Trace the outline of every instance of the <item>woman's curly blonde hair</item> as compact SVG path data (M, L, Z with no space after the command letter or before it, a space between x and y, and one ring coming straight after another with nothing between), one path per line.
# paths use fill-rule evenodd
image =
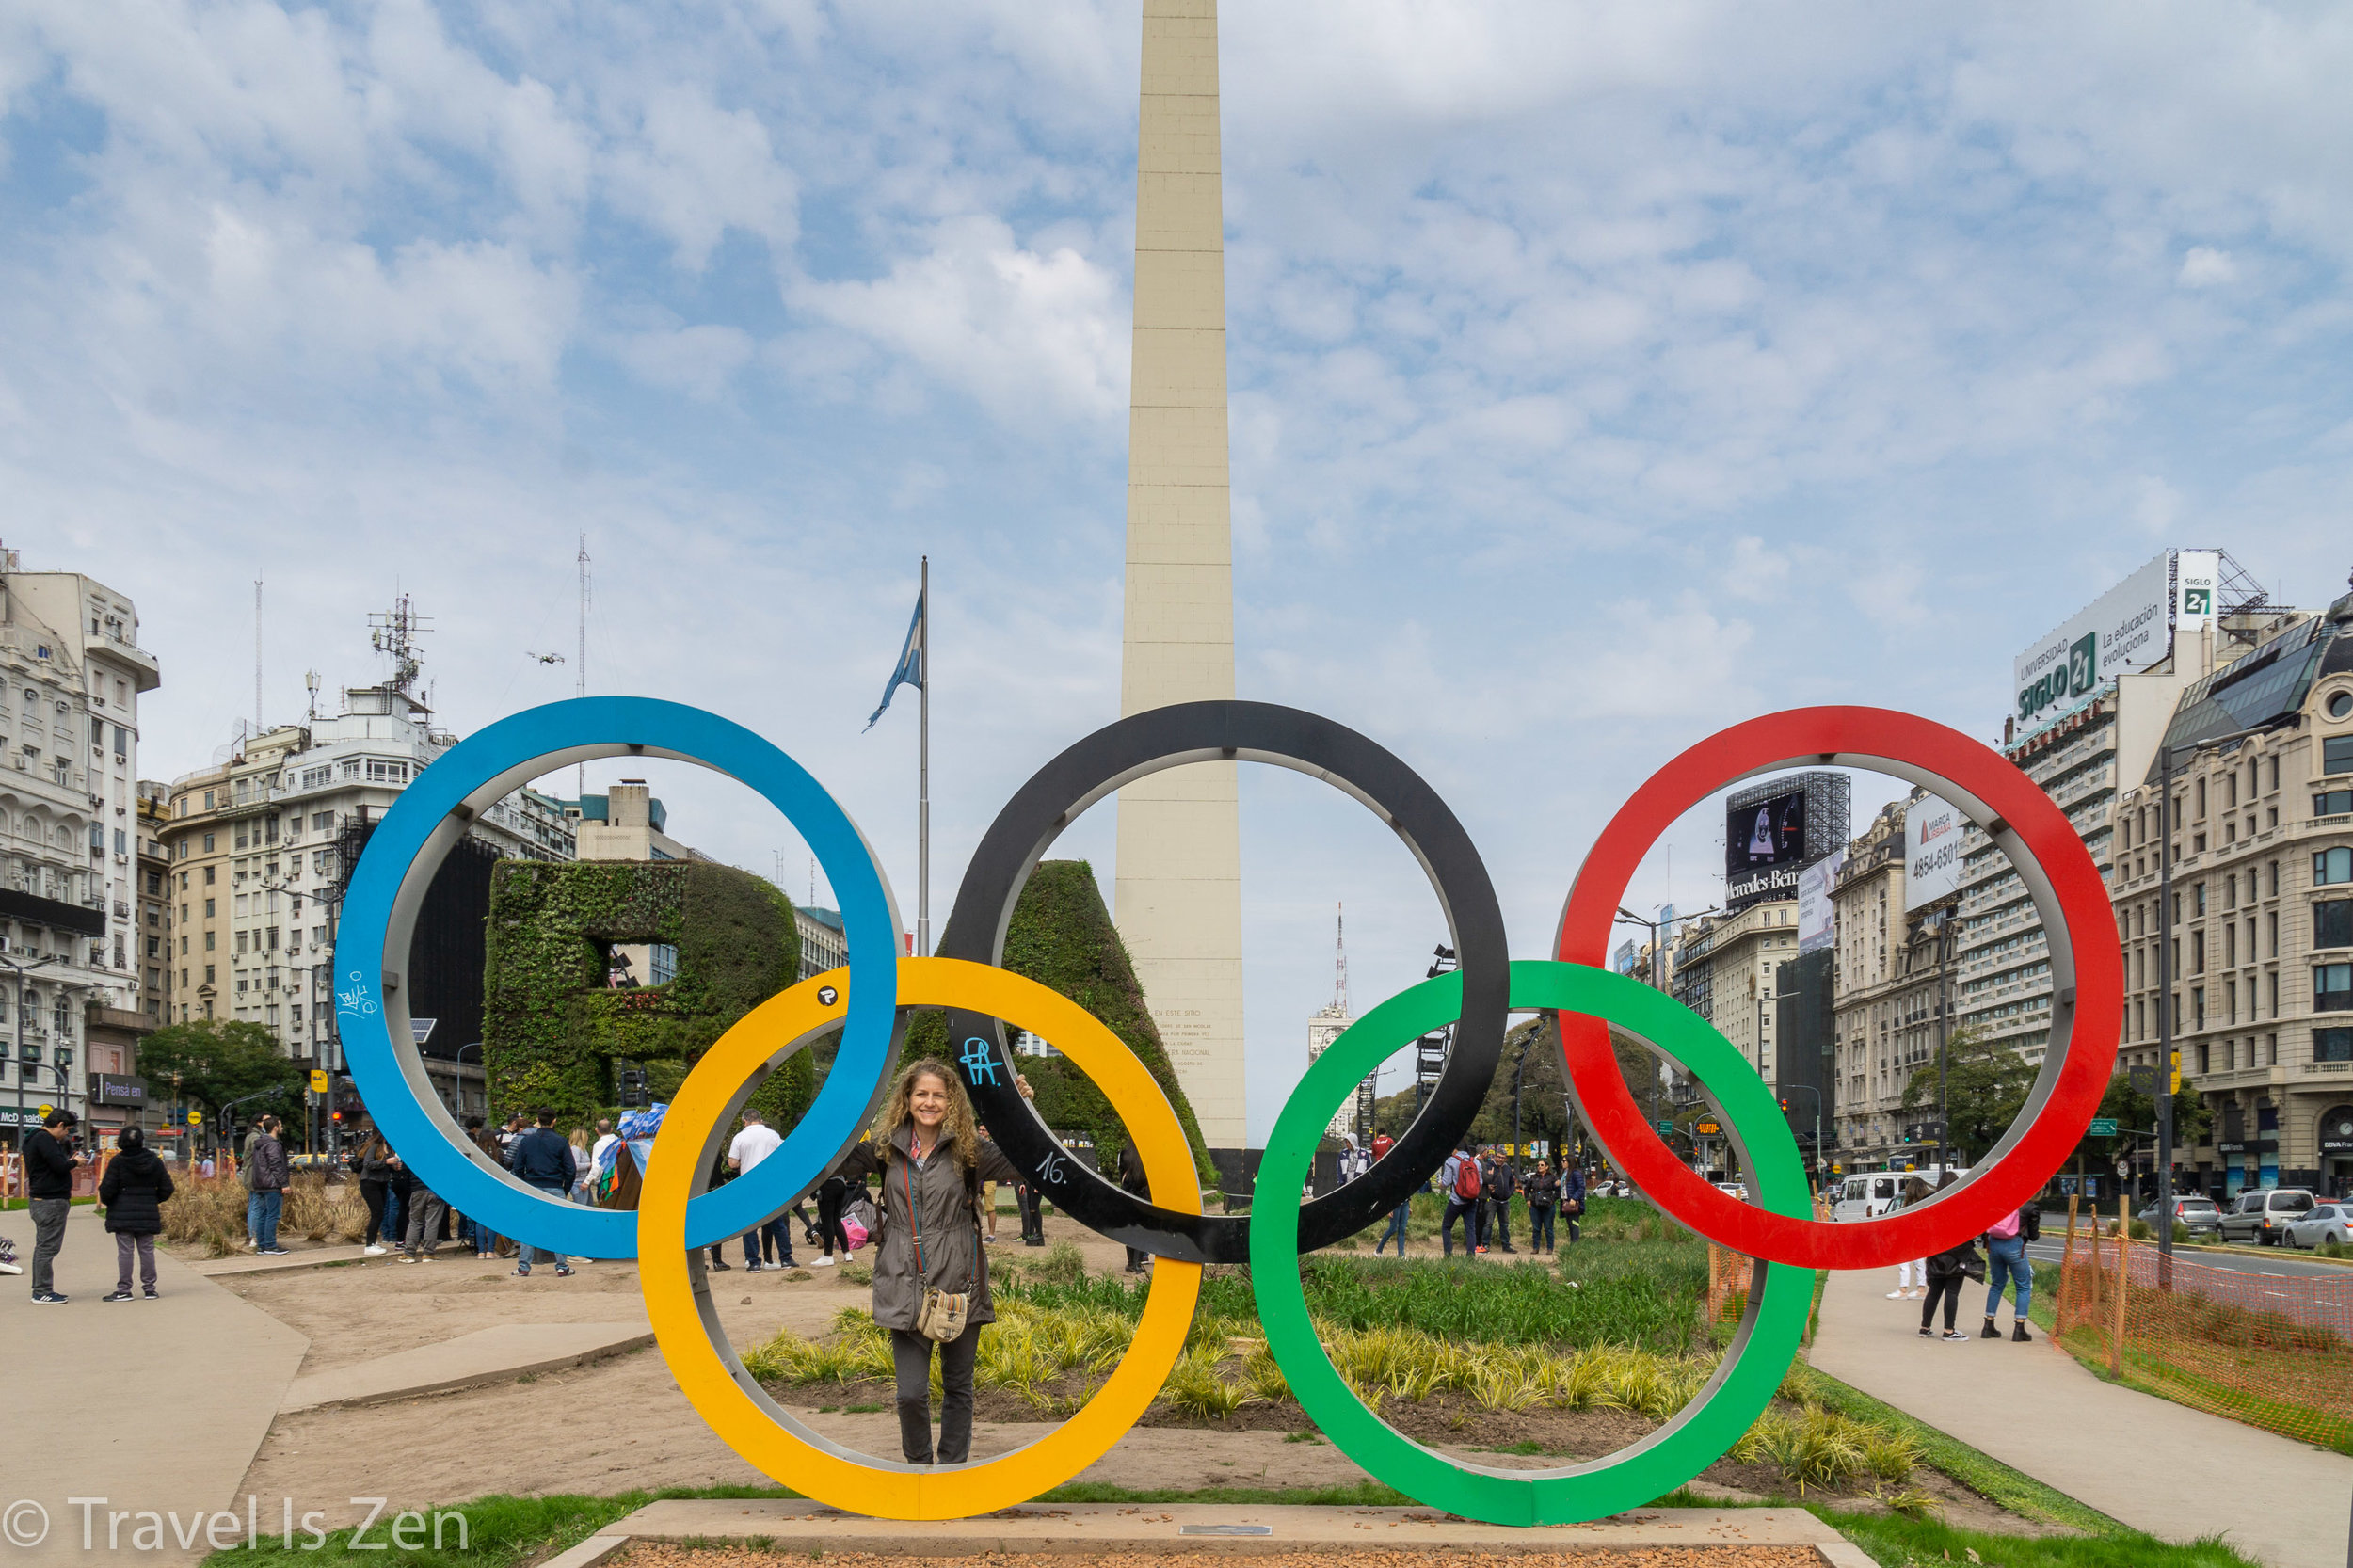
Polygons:
M968 1169L976 1163L978 1148L976 1121L968 1093L957 1075L941 1061L926 1057L907 1064L900 1074L873 1125L873 1139L880 1149L888 1151L900 1126L913 1122L910 1098L917 1079L926 1076L938 1078L948 1089L949 1105L944 1124L959 1161Z

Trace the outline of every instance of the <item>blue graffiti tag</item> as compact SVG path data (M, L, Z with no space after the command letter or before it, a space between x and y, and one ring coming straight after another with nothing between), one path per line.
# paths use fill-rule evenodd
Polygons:
M967 1072L969 1082L975 1086L984 1083L992 1087L999 1086L996 1063L991 1055L987 1042L979 1036L967 1039L959 1063Z

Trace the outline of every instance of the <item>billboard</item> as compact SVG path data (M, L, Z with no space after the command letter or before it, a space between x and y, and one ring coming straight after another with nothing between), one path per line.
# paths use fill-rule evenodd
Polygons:
M1796 891L1799 867L1806 856L1807 791L1801 786L1746 804L1732 804L1727 807L1726 843L1727 909L1765 896L1792 897Z
M1611 968L1620 975L1630 975L1635 972L1638 963L1638 951L1636 943L1630 938L1622 942L1612 954Z
M1905 815L1905 910L1909 912L1957 892L1962 866L1961 853L1965 820L1958 808L1932 795L1909 803Z
M1846 856L1842 849L1802 868L1798 879L1798 951L1801 956L1831 948L1835 942L1834 908L1832 894Z
M2104 682L2152 667L2171 651L2173 632L2200 628L2213 621L2217 606L2219 558L2216 552L2164 552L2082 612L2017 656L2014 664L2015 718L2020 734L2034 731L2089 701Z

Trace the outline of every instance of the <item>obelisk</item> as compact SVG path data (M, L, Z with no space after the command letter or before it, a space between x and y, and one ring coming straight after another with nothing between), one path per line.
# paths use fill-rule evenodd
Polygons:
M1175 703L1235 696L1216 0L1144 0L1122 688L1122 715ZM1133 958L1148 1006L1211 1150L1246 1146L1239 829L1235 763L1219 761L1161 772L1120 791L1117 808L1115 921Z

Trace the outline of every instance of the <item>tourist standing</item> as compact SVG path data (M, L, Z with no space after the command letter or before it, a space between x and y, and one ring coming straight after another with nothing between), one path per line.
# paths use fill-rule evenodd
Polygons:
M1983 1267L1973 1268L1978 1261L1972 1238L1964 1237L1951 1247L1929 1257L1925 1264L1929 1290L1923 1301L1920 1337L1934 1337L1930 1321L1941 1301L1944 1314L1944 1340L1967 1343L1971 1336L1955 1329L1955 1321L1961 1288L1973 1272L1982 1276ZM1940 1178L1939 1189L1952 1185L1958 1179L1948 1171ZM1926 1194L1925 1183L1914 1183L1921 1188ZM1913 1200L1907 1196L1907 1208Z
M1479 1243L1480 1176L1478 1159L1467 1144L1446 1160L1440 1173L1440 1185L1445 1200L1441 1227L1443 1256L1452 1256L1452 1230L1458 1217L1464 1221L1466 1256L1481 1250Z
M104 1302L134 1301L132 1288L135 1255L145 1299L159 1298L153 1240L163 1228L161 1206L174 1195L174 1183L163 1161L146 1147L142 1129L128 1126L118 1134L118 1152L106 1168L97 1195L105 1211L105 1229L116 1237L119 1284Z
M515 1140L510 1149L510 1170L519 1181L565 1202L577 1178L572 1147L553 1128L554 1111L543 1107L536 1112L536 1125ZM520 1253L514 1276L528 1277L535 1262L552 1263L557 1277L569 1277L573 1272L567 1257L557 1251L519 1241Z
M869 1140L853 1147L840 1167L846 1179L861 1183L872 1174L883 1175L881 1237L873 1267L872 1317L890 1332L904 1459L912 1464L961 1464L968 1457L973 1406L973 1371L981 1326L992 1320L986 1251L980 1243L979 1188L982 1179L1014 1180L1016 1172L1000 1151L979 1140L968 1096L950 1068L927 1058L903 1069ZM931 1368L936 1348L944 1397L936 1449L928 1415Z
M363 1237L363 1256L382 1256L387 1252L386 1240L396 1235L388 1223L388 1208L394 1175L390 1147L380 1132L371 1128L360 1145L356 1161L360 1192L368 1216ZM396 1226L397 1215L391 1222Z
M1405 1254L1408 1222L1410 1218L1412 1195L1410 1192L1391 1213L1385 1229L1376 1245L1376 1256L1380 1255L1386 1243L1393 1236L1399 1248L1398 1256L1402 1257Z
M1586 1209L1589 1189L1582 1168L1575 1163L1566 1163L1561 1178L1561 1216L1567 1228L1570 1244L1576 1243L1579 1238L1579 1223Z
M263 1256L283 1256L289 1251L279 1245L277 1233L285 1192L290 1183L289 1161L280 1134L280 1123L273 1114L261 1117L248 1144L247 1178L248 1189L248 1221L252 1249Z
M2025 1251L2031 1230L2039 1230L2039 1213L2028 1207L2013 1211L1986 1231L1989 1288L1980 1336L1993 1340L2002 1337L1996 1320L2006 1284L2015 1284L2011 1340L2025 1343L2032 1338L2027 1326L2033 1288L2033 1272Z
M43 1118L41 1127L24 1137L23 1153L30 1216L35 1234L30 1280L31 1300L37 1304L65 1304L69 1299L54 1289L54 1262L61 1248L70 1209L73 1171L87 1161L73 1145L73 1131L78 1120L72 1112L56 1107Z
M742 1114L743 1128L729 1143L727 1159L729 1170L739 1176L748 1175L781 1145L781 1137L766 1125L760 1112L748 1108ZM781 1210L742 1236L747 1272L762 1270L762 1240L773 1240L776 1256L776 1268L794 1268L790 1229Z
M1546 1160L1540 1159L1527 1183L1525 1195L1528 1202L1531 1252L1544 1253L1555 1250L1554 1213L1559 1194L1558 1180Z
M437 1260L444 1225L449 1212L447 1204L421 1178L410 1173L409 1187L404 1201L407 1221L403 1262L412 1264L422 1261Z
M1887 1299L1920 1299L1926 1297L1929 1282L1928 1260L1898 1263L1897 1288L1887 1293ZM1907 1208L1929 1196L1928 1185L1916 1176L1904 1182L1895 1208Z
M1131 1194L1142 1197L1148 1193L1148 1179L1133 1140L1129 1138L1123 1146L1118 1161L1120 1187ZM1129 1244L1126 1249L1127 1256L1126 1272L1142 1273L1148 1270L1149 1253Z
M1510 1158L1498 1152L1494 1155L1485 1174L1487 1205L1491 1219L1489 1237L1499 1240L1502 1252L1515 1253L1511 1235L1511 1205L1517 1187L1517 1176Z

